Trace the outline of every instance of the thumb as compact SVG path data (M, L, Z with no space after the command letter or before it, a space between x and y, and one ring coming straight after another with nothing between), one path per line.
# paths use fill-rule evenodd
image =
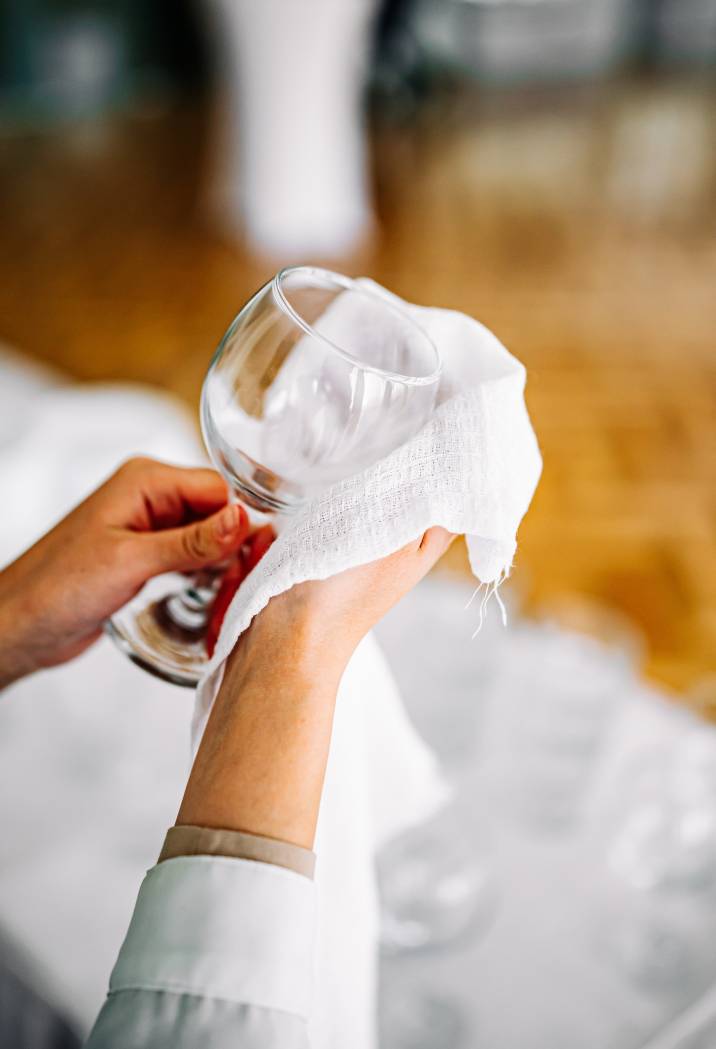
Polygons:
M235 504L229 504L216 513L200 521L180 527L158 531L145 536L151 545L152 571L156 573L167 571L187 571L222 561L240 548L248 534L249 528L248 515L243 507Z

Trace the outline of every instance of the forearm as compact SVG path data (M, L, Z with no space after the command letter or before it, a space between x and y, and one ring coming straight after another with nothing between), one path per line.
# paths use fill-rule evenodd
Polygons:
M110 984L110 992L88 1044L95 1049L125 1046L128 1034L138 1047L190 1046L223 1038L243 1046L306 1049L313 964L314 884L310 878L270 862L177 853L148 872ZM189 780L177 824L245 831L310 849L313 840L330 739L333 711L342 665L336 657L324 659L310 619L278 599L255 620L230 659Z
M296 617L289 625L281 621L282 607L269 605L246 634L230 660L189 780L176 822L259 834L311 849L313 842L330 741L335 699L344 661L322 651L309 617Z
M0 572L0 690L37 669L33 654L31 640L28 629L32 617L30 609L26 607L22 593L18 592L14 577L14 566L11 565Z

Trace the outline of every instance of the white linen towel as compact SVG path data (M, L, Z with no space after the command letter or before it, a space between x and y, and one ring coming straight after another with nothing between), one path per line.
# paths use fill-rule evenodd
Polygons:
M224 663L241 633L272 597L305 580L325 578L353 566L386 556L437 524L466 536L471 567L479 581L495 589L510 570L516 547L516 531L531 499L541 471L541 458L524 402L525 370L488 329L470 317L454 311L409 305L372 282L364 281L408 310L433 340L442 358L443 369L434 413L419 433L387 456L360 473L334 485L279 524L279 537L238 591L227 612L214 655L199 686L193 728L194 745L199 741L223 672ZM370 312L360 334L371 339Z

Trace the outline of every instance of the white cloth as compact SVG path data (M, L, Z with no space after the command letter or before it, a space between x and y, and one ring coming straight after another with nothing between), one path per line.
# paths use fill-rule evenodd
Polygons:
M517 527L531 500L541 469L541 459L524 401L525 369L484 326L462 313L402 304L432 338L444 363L435 410L420 432L383 459L356 475L334 485L281 524L280 536L237 593L226 614L213 658L199 687L193 732L195 742L200 738L222 675L224 662L240 634L270 598L305 580L326 578L347 568L386 556L437 524L466 536L471 567L480 582L497 585L509 572L515 551ZM370 323L363 325L362 338L371 338Z

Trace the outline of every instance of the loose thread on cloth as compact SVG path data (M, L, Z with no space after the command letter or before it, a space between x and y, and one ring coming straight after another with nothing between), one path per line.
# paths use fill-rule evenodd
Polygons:
M498 578L489 583L482 582L476 588L465 606L466 612L471 606L479 592L484 591L479 607L479 623L471 637L471 641L475 639L481 631L483 626L489 601L494 596L500 610L500 614L503 627L507 627L507 611L498 589L509 575L509 570L504 570Z

